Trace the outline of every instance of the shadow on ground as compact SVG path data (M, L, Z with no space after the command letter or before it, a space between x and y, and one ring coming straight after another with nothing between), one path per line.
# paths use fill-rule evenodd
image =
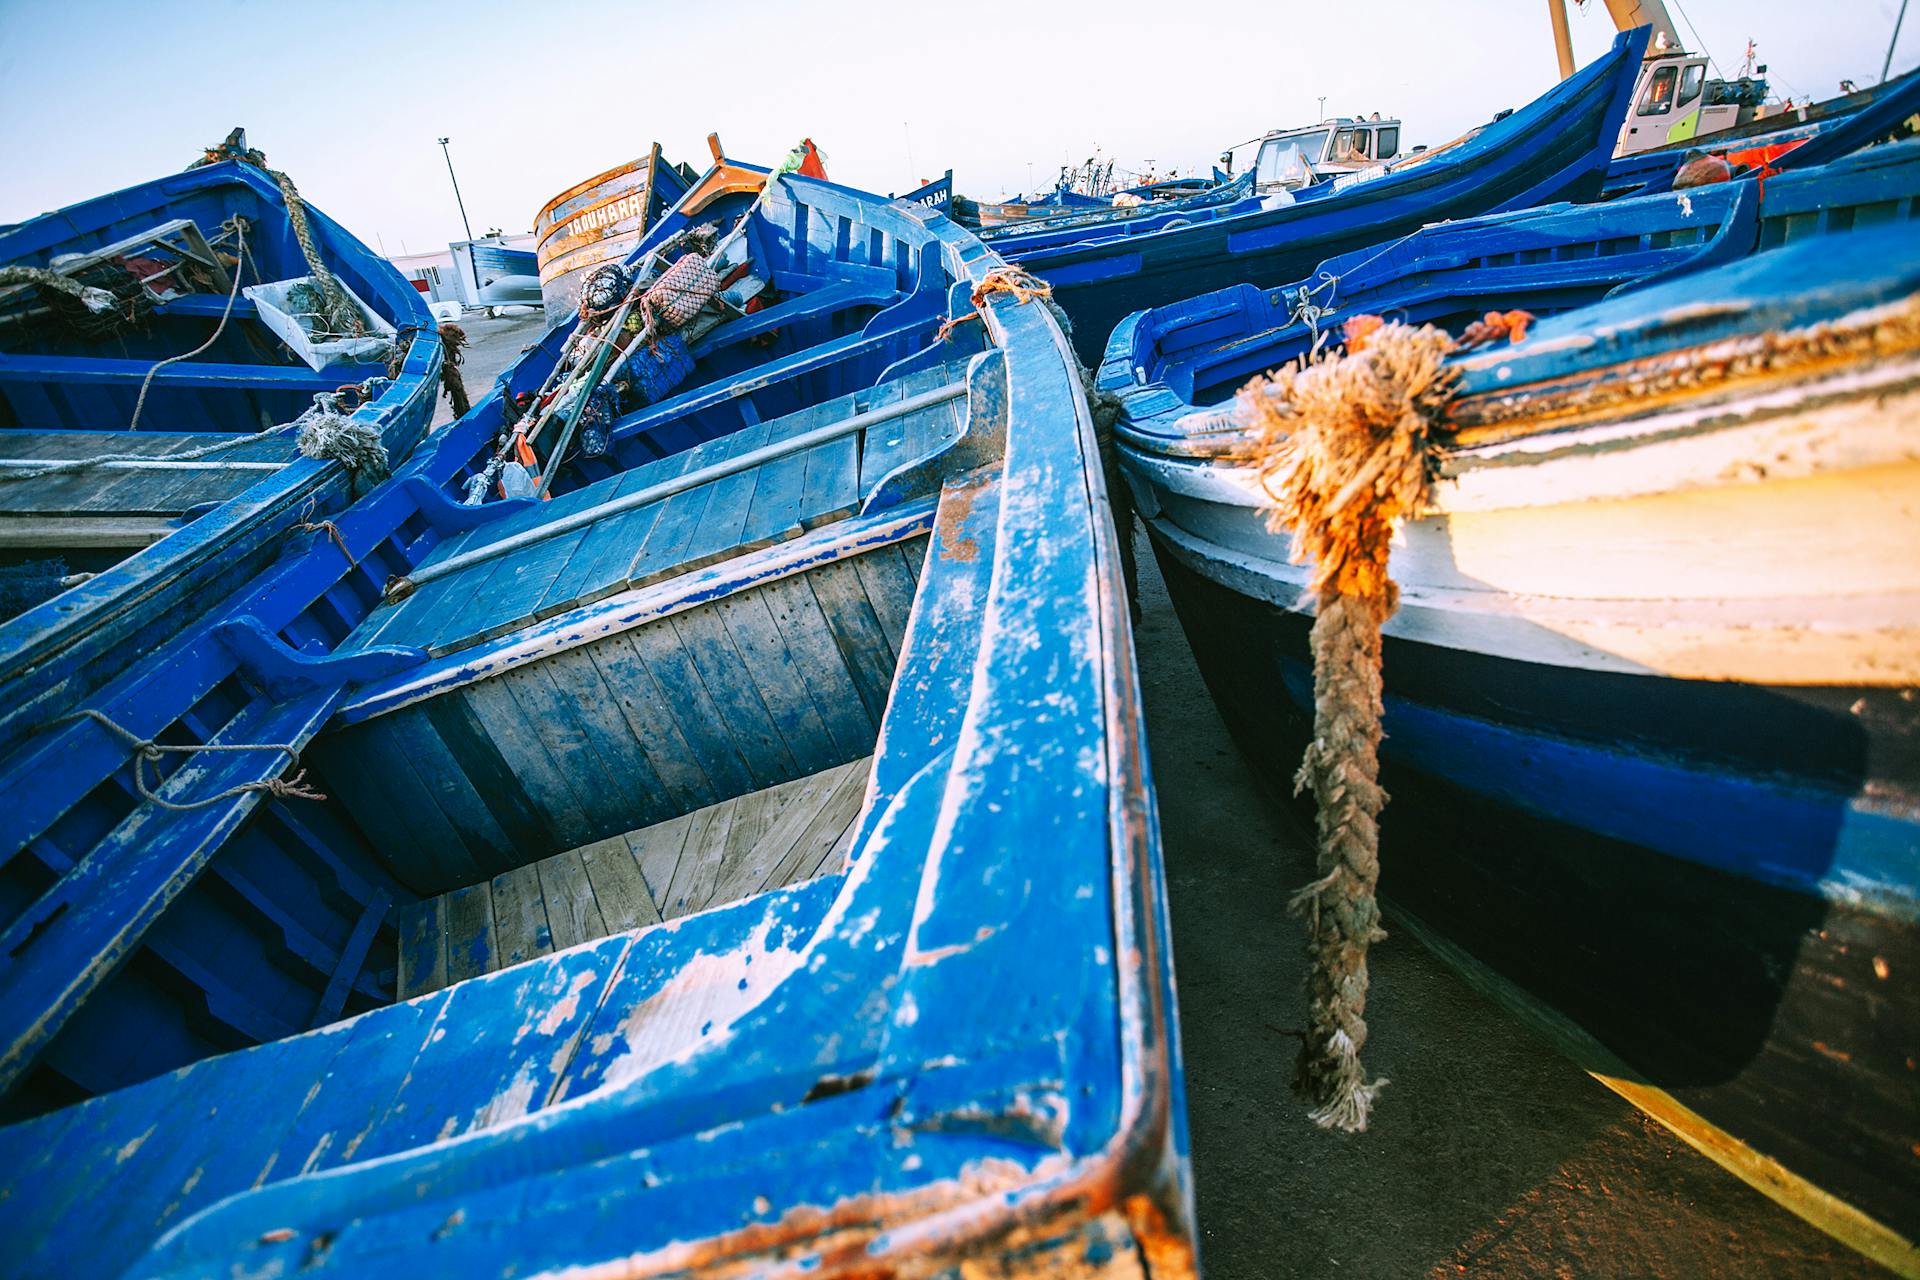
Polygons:
M1262 788L1241 760L1211 703L1141 533L1142 622L1136 633L1168 873L1203 1265L1209 1280L1268 1280L1288 1276L1415 1277L1869 1277L1887 1274L1740 1184L1560 1057L1402 933L1373 951L1367 1068L1391 1079L1367 1134L1345 1135L1315 1129L1286 1088L1303 1018L1301 929L1283 913L1287 894L1312 878L1311 832Z

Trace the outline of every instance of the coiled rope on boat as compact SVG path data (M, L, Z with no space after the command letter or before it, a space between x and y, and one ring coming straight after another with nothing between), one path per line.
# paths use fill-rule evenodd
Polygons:
M236 264L231 276L230 289L217 325L207 339L190 351L160 360L149 369L142 381L136 400L136 404L127 430L131 431L137 428L153 379L166 366L192 358L211 348L225 330L241 287L242 272L241 267L246 249L246 223L244 218L236 216L223 225L230 228L236 240L235 258Z
M326 800L326 795L312 789L306 782L303 768L290 778L276 777L234 786L213 795L190 801L174 801L162 798L152 789L168 781L157 773L160 762L169 754L280 752L288 757L290 769L299 765L299 753L292 744L212 743L176 745L164 744L140 736L95 708L84 708L53 722L57 725L88 718L131 747L133 758L132 777L136 791L144 801L171 812L189 812L249 793L260 792L279 798ZM148 771L153 771L153 784L148 783Z
M1373 1101L1388 1080L1367 1080L1359 1057L1367 1039L1368 946L1384 937L1377 900L1379 815L1388 798L1378 781L1382 713L1381 626L1397 608L1398 590L1387 569L1395 524L1417 513L1428 499L1427 455L1430 425L1443 410L1455 378L1443 363L1455 344L1445 332L1359 317L1348 325L1348 353L1250 382L1239 392L1240 413L1252 429L1252 461L1274 505L1269 524L1292 535L1291 559L1312 565L1308 585L1317 609L1310 640L1314 663L1314 731L1296 778L1296 793L1309 790L1316 802L1317 879L1294 894L1288 908L1308 924L1308 1025L1292 1083L1318 1125L1350 1131L1364 1130Z

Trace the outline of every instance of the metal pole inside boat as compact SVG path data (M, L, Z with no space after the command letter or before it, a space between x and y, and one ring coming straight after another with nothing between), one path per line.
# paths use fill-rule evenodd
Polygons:
M401 599L423 584L465 568L594 524L604 517L652 504L693 488L725 478L870 427L968 394L966 381L958 381L902 400L894 404L857 414L691 472L438 562L425 565L389 585L388 599Z

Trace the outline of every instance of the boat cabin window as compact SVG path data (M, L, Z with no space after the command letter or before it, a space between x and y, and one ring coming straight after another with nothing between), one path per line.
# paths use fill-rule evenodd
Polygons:
M1704 62L1690 64L1685 67L1681 77L1677 103L1680 108L1684 108L1692 103L1700 96L1704 83L1706 66Z
M1262 187L1273 185L1300 186L1313 181L1313 163L1319 159L1328 136L1326 131L1314 134L1268 140L1260 150L1255 181Z
M1341 129L1335 134L1333 148L1328 159L1335 161L1347 161L1355 158L1355 131L1350 129Z
M1643 117L1669 114L1673 107L1674 92L1679 69L1672 64L1658 67L1651 78L1636 113Z
M1394 157L1398 153L1399 127L1383 127L1377 130L1377 143L1374 154L1377 159L1386 160Z

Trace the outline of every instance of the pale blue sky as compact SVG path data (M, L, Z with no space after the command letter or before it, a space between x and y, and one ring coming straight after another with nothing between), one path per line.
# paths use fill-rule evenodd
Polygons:
M960 190L985 199L1026 187L1100 147L1128 168L1150 159L1191 172L1233 141L1314 118L1320 94L1328 112L1401 114L1411 141L1437 143L1545 90L1556 75L1545 0L1372 0L1369 4L1254 0L981 0L975 4L858 0L521 4L338 0L203 3L0 0L0 223L179 168L236 124L320 206L387 253L441 247L461 231L436 136L448 135L473 227L526 231L537 208L564 186L641 154L657 138L671 157L704 168L706 132L717 129L735 157L775 163L802 133L818 141L836 181L896 192L952 166ZM1780 93L1828 97L1844 75L1866 84L1877 78L1899 0L1672 0L1729 74L1753 37ZM1582 62L1604 50L1613 28L1597 0L1572 16ZM1895 74L1920 63L1920 11L1910 16L1894 60Z

